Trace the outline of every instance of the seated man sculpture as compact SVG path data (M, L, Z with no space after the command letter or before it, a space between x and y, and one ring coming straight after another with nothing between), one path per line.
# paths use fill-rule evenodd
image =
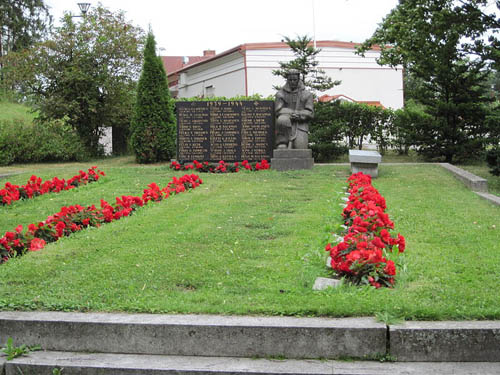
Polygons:
M313 117L314 113L312 93L306 90L304 85L300 78L300 71L293 69L288 71L286 85L276 93L275 105L276 121L276 145L278 149L308 149L309 122Z

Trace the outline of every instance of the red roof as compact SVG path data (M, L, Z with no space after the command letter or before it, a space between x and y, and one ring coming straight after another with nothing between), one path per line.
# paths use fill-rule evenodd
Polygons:
M161 56L167 75L169 75L185 67L208 59L214 56ZM182 63L187 58L187 64Z
M358 101L358 103L360 103L368 105L377 107L381 107L381 108L385 109L385 108L381 103L380 101Z
M345 95L341 94L334 95L330 96L330 95L325 94L320 97L317 99L321 102L329 102L334 100L341 99L342 97L352 102L357 102L357 101Z
M381 103L380 101L363 101L355 100L343 94L331 95L330 95L325 94L318 98L318 101L323 102L328 102L336 100L343 98L342 97L350 101L362 104L366 104L367 105L385 108Z
M182 64L182 57L176 56L163 56L162 58L168 75L180 72L189 66L202 64L208 61L217 59L235 52L249 50L274 49L287 49L290 47L284 42L269 42L265 43L250 43L242 44L219 54L210 56L195 56L189 57L190 59L188 64ZM352 49L361 44L359 43L334 41L316 41L316 45L318 48L327 47L332 47ZM166 60L172 59L180 59L180 64L167 62L171 67L168 66ZM372 50L380 50L379 46L373 46Z

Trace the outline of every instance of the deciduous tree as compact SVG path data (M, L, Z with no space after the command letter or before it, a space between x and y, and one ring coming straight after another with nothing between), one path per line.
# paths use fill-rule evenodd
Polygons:
M31 46L36 42L40 41L49 29L52 21L51 17L49 14L48 9L43 0L0 0L0 77L1 79L2 57L6 55L11 51L18 51Z
M122 12L114 13L100 6L91 10L76 24L68 13L63 17L61 26L55 29L47 40L38 44L33 48L9 54L6 58L5 78L18 90L32 100L42 119L65 119L78 133L91 153L96 154L99 150L98 142L104 127L112 127L116 130L127 131L131 116L135 91L135 83L140 73L141 51L144 35L143 31L127 22Z

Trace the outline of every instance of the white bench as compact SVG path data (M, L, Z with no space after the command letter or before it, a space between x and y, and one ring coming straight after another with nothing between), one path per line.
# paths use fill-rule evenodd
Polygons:
M376 151L354 150L349 150L349 161L351 164L351 172L356 173L361 172L365 174L369 174L372 178L376 178L378 175L378 164L381 163L382 158L380 154Z

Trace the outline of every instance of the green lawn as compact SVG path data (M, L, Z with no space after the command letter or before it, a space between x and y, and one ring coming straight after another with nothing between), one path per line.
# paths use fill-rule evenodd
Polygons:
M24 105L10 102L0 99L0 121L5 120L19 120L32 121L35 115L31 111L29 107Z
M202 175L205 184L194 190L141 209L132 216L95 229L86 230L49 245L45 249L8 262L0 267L0 309L18 309L149 312L337 316L380 316L410 319L500 319L500 302L497 291L500 286L500 252L499 237L500 209L477 196L441 167L430 165L381 166L379 178L372 183L387 200L388 212L395 225L395 229L407 238L407 251L400 257L396 288L383 290L345 285L338 289L319 292L311 291L315 278L328 275L325 265L326 253L323 249L328 231L339 221L342 193L349 171L348 166L317 166L311 171L241 173L222 175ZM47 195L0 208L0 233L44 219L64 205L99 203L100 198L111 201L115 196L126 194L140 195L147 184L154 181L162 185L182 173L170 171L166 165L137 166L128 158L115 158L88 164L64 164L0 167L0 175L15 170L23 173L7 178L11 182L22 183L33 173L45 178L55 176L69 178L78 170L96 164L108 174L106 178L73 191ZM0 179L0 187L8 180Z

